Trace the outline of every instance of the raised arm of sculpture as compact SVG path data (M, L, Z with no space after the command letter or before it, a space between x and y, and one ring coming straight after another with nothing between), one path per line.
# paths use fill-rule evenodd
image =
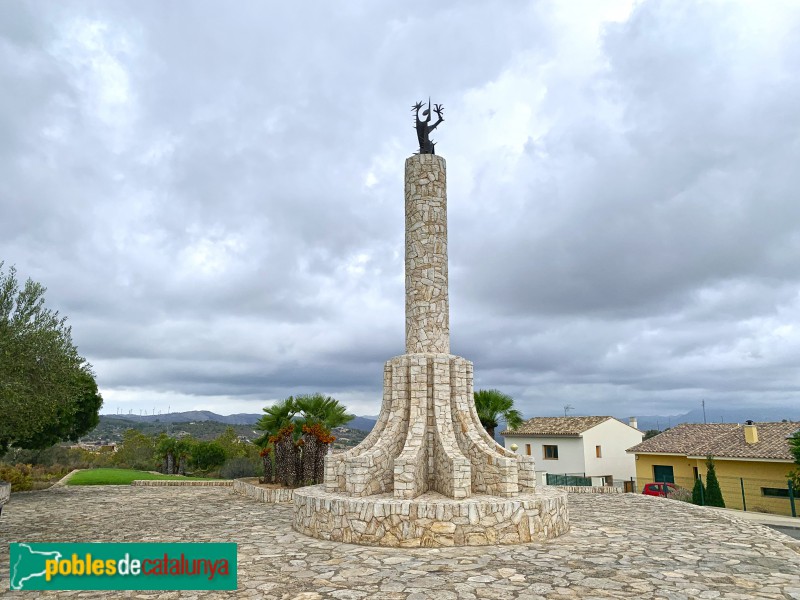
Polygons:
M434 104L434 112L437 114L438 118L437 122L430 126L429 132L435 129L438 125L444 121L443 114L443 106L440 104Z
M417 102L411 109L415 114L415 126L417 133L420 148L419 149L419 154L435 154L435 143L430 140L430 133L444 121L443 114L443 106L440 104L433 105L433 111L437 114L438 120L432 125L429 124L431 120L431 103L429 98L428 106L422 113L423 119L420 119L420 110L425 105L421 102Z

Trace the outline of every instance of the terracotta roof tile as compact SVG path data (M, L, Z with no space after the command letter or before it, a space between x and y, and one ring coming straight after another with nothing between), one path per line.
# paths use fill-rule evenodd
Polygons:
M613 418L609 416L576 416L574 417L536 417L526 420L517 430L506 430L500 433L504 436L525 435L560 436L577 436L597 425Z
M754 458L788 460L794 460L787 438L800 429L800 422L754 423L758 437L758 442L750 445L745 441L744 426L739 424L682 424L661 433L629 449L629 453L671 453L692 456L712 456L722 458Z

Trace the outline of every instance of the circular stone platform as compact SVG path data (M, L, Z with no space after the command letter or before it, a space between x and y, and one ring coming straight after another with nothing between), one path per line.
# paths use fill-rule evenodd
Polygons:
M391 493L364 497L353 497L325 492L324 484L295 489L293 529L302 533L320 539L342 542L393 547L412 547L473 546L503 544L517 544L554 538L567 532L569 528L566 492L550 487L537 488L536 493L525 493L513 498L479 495L464 499L451 499L434 492L428 492L412 500L395 499Z

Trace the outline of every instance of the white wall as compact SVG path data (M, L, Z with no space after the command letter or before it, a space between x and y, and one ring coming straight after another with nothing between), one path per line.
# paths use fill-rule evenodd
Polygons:
M531 444L531 454L535 460L536 471L560 474L583 474L585 470L584 463L584 454L581 438L575 437L553 436L549 437L539 436L509 436L504 438L505 448L510 449L511 444L518 444L517 454L526 455L526 444ZM544 459L543 445L558 445L558 460Z
M536 471L539 476L544 472L558 474L586 474L586 476L611 476L616 480L627 480L636 476L635 456L624 452L629 448L642 442L643 433L615 419L610 419L582 433L582 437L548 436L512 436L504 437L504 445L508 450L512 444L518 444L517 454L526 455L526 444L531 444L531 454L535 460ZM544 459L543 445L558 445L559 459ZM596 448L601 445L601 458L596 458ZM543 483L537 476L537 482Z
M612 475L615 480L628 480L636 475L635 456L624 452L629 448L642 442L644 434L615 419L610 419L586 431L582 435L584 443L583 449L587 475L597 476ZM597 445L601 446L601 458L596 458L596 449Z

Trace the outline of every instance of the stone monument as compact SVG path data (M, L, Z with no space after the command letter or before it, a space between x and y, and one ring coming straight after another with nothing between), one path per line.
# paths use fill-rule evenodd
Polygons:
M294 490L294 527L299 531L320 539L388 546L441 546L521 543L558 536L569 529L566 493L551 487L536 490L534 457L520 456L500 446L486 433L478 418L473 399L473 363L450 353L448 281L446 168L445 159L436 155L428 134L443 121L441 105L434 105L439 120L430 127L430 101L420 121L421 102L414 106L420 151L405 161L405 305L406 353L385 363L383 401L376 427L359 446L342 453L326 456L324 484Z

